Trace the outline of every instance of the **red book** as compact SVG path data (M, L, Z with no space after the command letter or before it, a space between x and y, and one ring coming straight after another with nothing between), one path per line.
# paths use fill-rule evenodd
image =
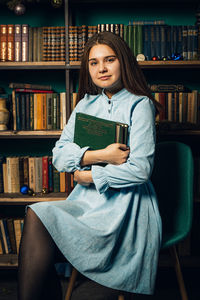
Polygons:
M42 156L42 187L43 191L44 191L48 192L49 190L49 179L48 164L48 156L44 156L43 158Z
M162 109L159 116L159 120L161 121L166 119L165 112L166 112L166 108L165 97L166 99L165 93L159 93L159 101L162 106Z

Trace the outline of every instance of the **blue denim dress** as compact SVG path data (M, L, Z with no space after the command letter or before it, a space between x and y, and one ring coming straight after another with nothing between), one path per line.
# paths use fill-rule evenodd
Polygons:
M151 100L144 96L137 96L123 89L110 99L103 92L99 95L87 95L78 103L53 150L53 163L59 172L71 172L82 169L80 165L81 158L88 147L81 148L73 142L76 111L111 120L129 124L129 133L128 144L130 148L130 154L127 162L120 165L107 164L106 166L94 165L91 168L94 183L87 187L77 184L67 199L63 201L44 202L31 205L31 207L39 217L66 258L77 270L85 276L103 285L111 288L135 293L152 294L154 290L158 258L161 242L162 226L155 192L150 179L154 162L155 140L155 109Z

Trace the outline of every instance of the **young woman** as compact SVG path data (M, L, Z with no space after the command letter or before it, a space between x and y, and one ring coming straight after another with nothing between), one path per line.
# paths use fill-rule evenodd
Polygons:
M27 210L19 258L19 299L61 299L61 294L54 266L56 259L62 255L81 273L87 277L105 286L134 293L152 294L154 289L158 257L161 241L161 221L155 192L150 180L154 160L155 142L155 115L157 108L157 104L154 100L136 60L128 46L120 37L108 32L104 32L95 35L88 41L83 55L80 76L78 97L79 101L53 150L53 163L58 171L74 173L74 179L77 183L73 191L65 201L32 204ZM128 145L114 143L103 149L92 151L87 147L81 148L73 142L74 135L75 117L77 112L81 112L106 119L129 124Z

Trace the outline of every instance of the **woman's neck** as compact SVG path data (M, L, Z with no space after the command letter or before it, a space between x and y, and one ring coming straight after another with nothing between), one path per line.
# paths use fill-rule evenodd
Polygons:
M117 93L118 92L123 89L123 85L121 81L121 78L117 80L114 84L107 88L106 87L104 91L108 98L111 99L113 95Z

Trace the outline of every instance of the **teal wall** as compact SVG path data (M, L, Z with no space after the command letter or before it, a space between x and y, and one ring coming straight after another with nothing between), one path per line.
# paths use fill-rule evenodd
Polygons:
M64 5L60 8L53 8L49 0L45 5L41 0L40 1L39 3L31 4L25 4L26 8L26 11L24 15L20 15L20 16L17 15L5 5L0 5L0 24L28 24L31 26L64 26Z
M100 5L96 5L92 3L86 5L79 3L74 6L72 11L75 16L74 19L74 24L79 25L83 24L90 25L96 25L99 23L121 23L127 25L129 21L134 20L148 20L163 19L166 24L173 25L189 25L194 24L196 20L195 16L197 7L197 4L193 3L181 3L177 4L171 3L170 4L162 3L153 4L149 2L134 3L134 1L128 3L124 3L124 5L122 0L122 5L114 3L104 3Z
M10 94L13 91L7 87L10 82L30 83L35 84L40 84L51 85L54 91L57 92L64 92L65 90L65 74L64 70L14 70L9 70L3 71L5 70L1 71L0 72L0 86L5 88L6 92Z

